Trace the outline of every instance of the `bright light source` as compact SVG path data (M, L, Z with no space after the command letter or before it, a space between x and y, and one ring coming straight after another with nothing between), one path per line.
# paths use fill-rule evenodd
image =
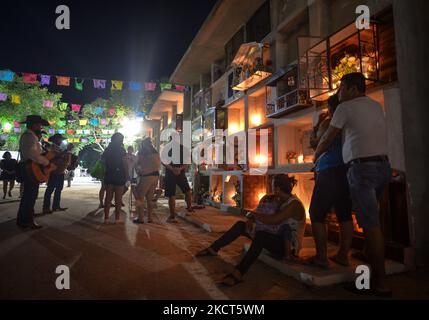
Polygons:
M135 119L125 118L124 117L121 123L122 127L118 131L123 134L127 138L135 137L142 133L143 127L143 119L139 118Z
M262 121L261 116L260 114L253 114L251 117L251 122L253 126L257 126L261 125Z
M267 194L264 192L259 192L258 195L258 201L259 201Z
M298 156L298 163L304 163L304 157L302 154Z
M229 183L230 179L231 179L231 175L227 175L225 179L225 182L228 183Z
M7 132L9 132L12 128L13 127L11 123L6 122L3 127L4 127L4 131Z
M255 156L255 163L261 165L266 164L268 163L268 159L267 156L259 154Z
M239 130L238 124L236 123L231 123L230 125L229 123L228 134L233 134L238 132Z

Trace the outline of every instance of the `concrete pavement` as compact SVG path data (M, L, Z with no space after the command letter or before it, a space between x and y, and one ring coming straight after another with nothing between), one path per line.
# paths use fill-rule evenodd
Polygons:
M195 259L192 254L210 244L222 231L207 232L191 224L181 221L177 224L166 224L167 210L162 204L158 208L154 224L134 225L128 218L127 207L124 211L125 224L102 226L103 212L97 209L98 185L80 185L64 189L62 206L69 207L69 211L37 217L37 221L45 227L41 230L31 231L22 231L16 227L15 217L18 203L0 203L0 299L198 299L362 299L346 291L337 285L321 289L311 289L259 261L252 266L243 283L233 288L221 288L216 285L217 281L239 261L246 239L240 239L222 251L220 257ZM429 298L428 274L424 270L389 278L397 298ZM58 265L70 266L71 290L58 290L55 286L56 277L55 270ZM35 208L41 212L40 197Z

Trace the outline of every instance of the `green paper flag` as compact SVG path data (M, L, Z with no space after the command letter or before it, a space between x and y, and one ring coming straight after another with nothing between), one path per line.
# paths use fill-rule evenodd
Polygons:
M78 78L75 78L75 89L80 90L78 91L83 91L83 84L84 80L82 79L79 80Z
M166 90L170 90L172 88L172 84L170 83L162 83L161 82L160 87L162 91Z
M60 103L59 106L59 110L62 111L66 111L68 106L68 103Z

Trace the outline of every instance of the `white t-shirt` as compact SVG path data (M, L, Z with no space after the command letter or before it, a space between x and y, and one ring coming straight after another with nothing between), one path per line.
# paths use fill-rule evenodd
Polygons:
M333 127L343 130L343 157L345 164L356 159L361 158L387 155L387 133L384 113L381 104L365 96L353 99L340 104L337 109L330 124Z

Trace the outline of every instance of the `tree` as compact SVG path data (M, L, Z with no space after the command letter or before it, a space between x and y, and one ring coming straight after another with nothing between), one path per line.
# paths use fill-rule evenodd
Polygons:
M14 128L19 126L18 122L24 121L27 115L35 114L40 115L51 122L52 126L59 125L64 118L65 113L56 108L63 94L57 93L50 93L47 88L42 87L38 84L27 84L22 81L22 78L15 76L15 80L10 82L0 81L0 93L5 93L8 97L7 101L0 101L0 131L2 131L0 139L0 145L2 149L13 150L18 150L19 132L15 132ZM21 103L16 105L10 101L13 94L20 97ZM48 108L43 106L44 100L49 100L53 102L53 108ZM25 124L19 128L25 131ZM12 128L8 129L11 124Z

